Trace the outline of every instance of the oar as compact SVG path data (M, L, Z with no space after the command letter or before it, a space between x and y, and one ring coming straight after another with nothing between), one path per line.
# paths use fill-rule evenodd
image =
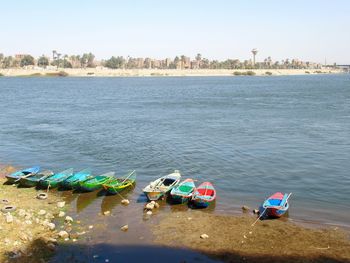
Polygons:
M23 178L27 178L33 175L36 175L32 173L30 173L26 175L21 177L14 181L15 182L17 182Z
M133 171L123 180L121 184L122 184L135 173L135 170Z

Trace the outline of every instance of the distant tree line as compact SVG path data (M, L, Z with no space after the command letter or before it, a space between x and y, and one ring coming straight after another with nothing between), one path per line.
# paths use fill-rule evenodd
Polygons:
M305 62L295 59L287 59L280 61L272 61L271 57L269 57L260 62L253 63L251 59L242 61L235 59L227 59L222 61L216 60L211 60L202 57L200 53L197 54L193 60L192 60L184 55L177 56L173 59L168 58L166 59L160 60L148 58L138 58L118 56L113 56L107 60L97 61L95 59L95 55L91 53L85 53L81 55L62 55L53 50L53 54L52 58L43 55L36 59L32 56L27 54L23 55L9 56L5 56L0 53L0 68L12 68L34 66L43 67L43 68L51 66L59 68L95 68L96 66L100 66L115 69L155 68L160 69L295 69L318 68L321 66L315 63Z

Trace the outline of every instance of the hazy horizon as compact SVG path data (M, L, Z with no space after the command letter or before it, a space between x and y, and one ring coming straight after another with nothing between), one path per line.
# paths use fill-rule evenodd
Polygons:
M35 56L50 55L53 49L63 54L81 54L87 52L95 53L97 59L106 59L114 55L137 57L172 58L179 54L193 57L200 52L204 58L223 60L227 58L236 58L242 60L251 58L251 49L258 48L257 62L269 56L274 60L299 58L304 61L323 63L327 60L327 64L350 64L350 55L347 49L350 43L350 36L348 26L348 15L350 11L350 2L340 0L332 1L295 1L288 3L277 1L194 1L188 2L183 0L170 3L158 0L149 1L137 0L132 3L106 0L102 1L87 0L71 2L66 0L50 1L37 0L25 2L16 0L2 3L0 21L4 26L1 33L0 53L11 55L19 53L28 53Z

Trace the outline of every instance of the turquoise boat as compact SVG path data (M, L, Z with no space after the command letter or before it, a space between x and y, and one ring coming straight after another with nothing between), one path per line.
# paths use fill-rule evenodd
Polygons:
M90 179L93 177L90 169L85 169L83 170L78 172L73 174L73 175L62 181L59 186L66 189L74 189L78 187L79 186L79 182L86 181L84 180Z
M60 183L73 175L73 168L71 168L55 174L44 179L45 180L40 180L40 186L43 188L57 188Z
M53 171L48 170L41 172L40 172L34 175L32 175L28 177L22 177L19 181L19 185L23 187L33 187L37 185L40 181L45 179L48 177L53 175L55 173L51 172Z
M33 166L35 167L28 168L14 172L14 173L7 175L6 174L7 182L8 183L15 183L19 181L22 177L28 177L37 174L40 170L40 166Z
M187 179L185 180L173 188L170 193L171 196L174 201L184 203L188 201L192 196L195 189L194 179Z
M88 179L84 181L81 181L77 184L79 184L77 188L78 190L86 192L90 192L96 190L101 189L103 185L114 179L115 172L110 172L98 176L94 176L93 178Z

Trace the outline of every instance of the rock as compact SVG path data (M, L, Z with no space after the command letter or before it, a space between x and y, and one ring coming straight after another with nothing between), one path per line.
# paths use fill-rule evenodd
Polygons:
M32 216L31 214L27 212L25 216L26 221L27 220L29 220L33 217Z
M152 215L153 212L151 211L147 211L146 214L148 215Z
M41 216L46 214L46 211L41 209L40 211L39 209L38 215L40 215Z
M73 242L76 242L78 240L76 239L72 239Z
M120 228L122 231L127 231L129 227L127 226L129 225L125 225Z
M26 211L24 209L20 209L18 210L18 214L20 217L24 217L26 215Z
M109 211L105 211L104 210L103 215L108 216L112 213Z
M31 225L32 223L32 221L30 220L25 220L25 222L27 225Z
M259 214L259 210L258 209L254 209L253 212L255 214Z
M145 208L149 210L153 210L154 208L154 204L153 203L150 203L146 204Z
M158 209L160 206L158 203L155 203L154 206L154 208Z
M66 216L65 221L65 222L70 223L68 222L73 222L74 221L72 217L68 216Z
M54 219L54 217L51 213L47 213L45 216L46 219Z
M40 222L41 221L37 218L34 219L34 220L36 224L39 224Z
M6 216L6 222L8 223L12 223L14 219L13 220L13 216L9 213L7 213Z
M250 209L250 207L244 205L245 206L242 206L243 213L244 212L248 212Z
M151 204L155 205L156 202L154 200L150 202Z
M69 241L69 238L68 237L63 240L65 241Z
M89 225L89 227L87 228L92 229L93 227L93 225Z
M69 236L68 232L62 230L62 231L59 232L58 235L60 238L64 238L65 239L69 237Z
M130 201L127 199L123 199L121 202L121 204L125 205L129 205Z
M87 233L84 231L80 232L77 232L77 235L80 235L78 236L83 235Z
M210 237L206 234L204 234L200 235L201 240L202 239L206 239Z
M192 217L188 217L188 220L192 220Z
M65 202L63 201L61 202L57 202L57 207L59 208L63 208L65 206Z
M57 239L49 237L47 237L46 239L45 237L45 242L48 243L52 243L57 244Z
M50 230L54 230L56 227L57 226L53 223L47 223L46 225Z
M63 217L65 216L65 212L64 211L60 211L58 215L58 217L62 218Z

